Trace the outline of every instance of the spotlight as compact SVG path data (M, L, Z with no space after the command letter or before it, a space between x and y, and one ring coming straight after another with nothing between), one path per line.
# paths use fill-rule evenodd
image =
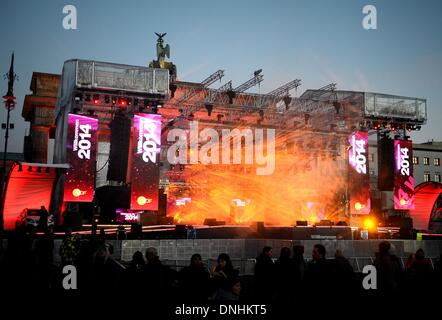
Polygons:
M126 107L127 105L127 100L124 98L119 98L118 100L118 104L119 106Z
M117 98L114 96L112 96L112 105L115 105L117 102Z
M285 103L286 110L288 110L290 104L292 100L293 99L289 96L285 96L283 99L284 105Z
M132 99L130 98L125 99L127 100L127 104L128 106L132 105Z
M169 86L169 90L171 91L171 98L174 98L175 90L176 92L177 86L175 84L171 83Z
M340 112L341 107L341 103L337 101L335 101L334 100L333 105L335 108L337 114L341 113Z
M95 104L99 104L100 101L99 96L99 94L98 96L97 94L93 96L93 103Z
M363 222L363 224L364 228L370 231L372 231L376 229L376 220L372 217L367 217Z
M227 90L227 95L229 98L229 104L233 104L233 100L236 96L236 93L234 91L230 90L228 92Z
M207 111L209 117L210 117L213 109L213 105L211 104L205 104L205 107Z

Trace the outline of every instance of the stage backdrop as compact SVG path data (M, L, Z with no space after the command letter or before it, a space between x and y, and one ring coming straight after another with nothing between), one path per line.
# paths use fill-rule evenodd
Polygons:
M94 193L94 180L96 168L97 136L98 118L75 114L68 114L68 128L66 148L67 148L67 161L70 166L66 174L64 189L64 202L89 202L93 201Z
M134 115L134 130L132 147L131 170L131 202L130 209L135 210L158 210L159 182L159 169L161 138L161 115L155 114L150 114L138 113Z
M369 177L368 152L368 132L355 132L350 135L349 140L350 145L348 150L349 164L349 174L348 178L350 201L350 214L369 214L371 207Z
M413 166L411 161L412 157L412 140L394 140L395 167L394 184L394 209L398 209L407 210L414 209L415 206L414 201L414 185Z

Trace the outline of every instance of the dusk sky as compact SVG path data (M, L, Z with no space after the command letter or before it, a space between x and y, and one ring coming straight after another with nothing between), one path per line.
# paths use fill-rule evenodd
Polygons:
M318 88L335 81L340 89L386 93L427 99L428 121L421 131L412 134L412 139L419 143L431 139L442 141L442 1L420 1L416 0L396 1L345 0L333 1L285 1L279 0L237 1L130 1L24 1L20 0L0 2L0 71L2 75L8 71L11 52L15 51L15 71L20 79L15 86L17 106L10 116L16 127L11 133L9 152L22 152L24 135L27 127L21 115L24 96L29 93L30 80L33 72L61 73L63 62L71 57L145 66L155 57L156 32L167 32L165 43L171 45L171 59L177 66L179 79L198 82L219 69L225 69L225 76L221 83L213 84L215 88L231 79L235 87L251 77L254 70L263 69L264 83L249 92L265 93L293 79L302 79L302 85L298 90L298 95L310 88ZM62 25L64 5L72 4L78 9L78 30L65 30ZM377 7L377 30L365 30L362 26L362 9L367 3ZM0 92L3 97L7 90L7 81L0 77ZM0 152L4 147L4 130L0 131ZM6 110L2 107L0 112L1 122L6 122Z

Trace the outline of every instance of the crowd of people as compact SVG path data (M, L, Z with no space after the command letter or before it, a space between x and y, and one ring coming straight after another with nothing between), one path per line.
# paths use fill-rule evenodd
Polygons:
M191 256L189 265L177 270L168 266L161 261L156 248L148 247L144 253L139 251L134 253L131 261L121 261L113 257L114 247L102 237L80 239L68 231L59 249L61 265L54 264L54 239L49 233L35 240L24 234L16 234L8 238L8 246L0 249L0 279L5 287L36 289L62 289L63 265L75 265L77 272L77 287L81 290L103 291L121 290L125 292L142 291L151 298L172 301L189 301L193 302L257 300L269 302L289 302L294 300L297 295L306 293L343 292L363 292L362 279L365 275L355 271L350 263L339 250L333 253L334 258L328 258L326 248L321 244L314 245L310 260L305 259L303 246L297 245L292 248L284 247L280 250L279 257L275 258L271 247L265 246L256 260L253 276L241 275L226 252L220 254L214 267L209 270L200 254L196 253ZM379 244L379 248L373 263L377 271L377 291L391 293L423 290L441 286L441 262L440 258L433 266L421 248L407 259L403 267L399 258L393 253L391 244L385 240Z

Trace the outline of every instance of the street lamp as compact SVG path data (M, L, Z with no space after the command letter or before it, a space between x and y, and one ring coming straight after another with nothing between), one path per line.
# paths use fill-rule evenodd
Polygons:
M7 117L5 137L5 142L3 158L3 164L2 177L0 189L1 193L0 194L3 203L5 194L6 174L6 168L7 150L9 134L10 122L10 113L15 107L16 103L15 101L16 97L14 96L13 89L14 82L16 78L16 74L14 72L14 53L12 53L11 60L10 68L8 73L5 75L8 80L8 89L7 93L2 97L5 99L4 104L7 111ZM0 220L0 230L3 230L3 205L1 209Z

